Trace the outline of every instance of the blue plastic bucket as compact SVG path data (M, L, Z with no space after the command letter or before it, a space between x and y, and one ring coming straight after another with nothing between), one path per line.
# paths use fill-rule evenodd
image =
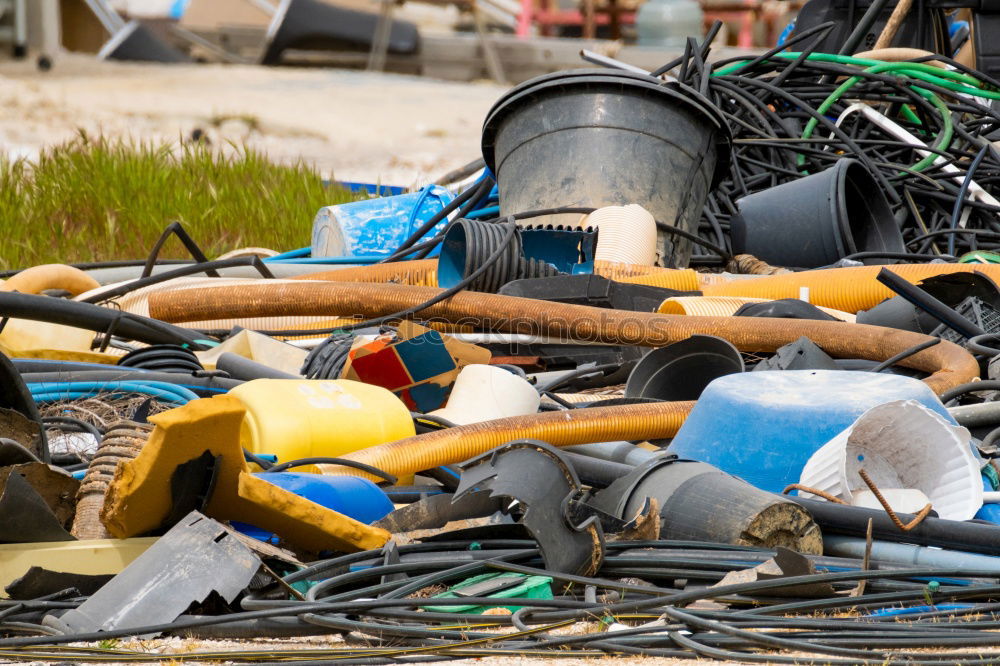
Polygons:
M798 482L801 470L814 452L872 407L896 400L914 400L941 415L950 423L956 423L931 390L922 381L898 375L845 371L802 370L798 371L767 371L723 376L708 385L667 451L682 458L709 463L764 490L780 493L787 485Z
M417 192L365 200L321 208L314 220L312 232L312 257L342 257L387 256L393 253L412 233L451 202L454 196L441 186L428 186ZM444 228L449 220L445 219L433 227L422 239L429 239ZM437 249L430 255L436 255Z

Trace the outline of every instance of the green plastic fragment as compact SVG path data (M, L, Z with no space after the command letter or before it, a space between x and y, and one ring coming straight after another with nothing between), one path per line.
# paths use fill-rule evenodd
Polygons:
M553 599L551 586L552 578L544 576L533 576L516 573L493 573L480 575L468 579L452 587L446 592L435 595L432 599L452 599L460 596L462 590L489 581L505 582L509 579L520 580L517 584L485 596L498 599L516 598L523 599ZM522 606L515 605L505 606L499 604L495 606L462 605L452 606L422 606L423 609L432 612L459 613L472 613L479 614L494 608L505 608L513 612L519 610Z

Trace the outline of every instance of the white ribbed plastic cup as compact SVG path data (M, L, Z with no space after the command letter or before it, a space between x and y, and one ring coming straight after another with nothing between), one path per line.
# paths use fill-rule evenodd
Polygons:
M983 488L978 464L972 454L969 430L949 423L941 416L913 400L889 402L870 409L811 456L802 470L799 483L823 491L852 503L855 491L868 489L857 471L863 468L880 490L913 488L925 493L939 517L954 520L970 520L983 504Z
M463 425L502 418L535 413L539 408L540 397L536 389L524 379L502 368L480 364L472 364L463 368L456 379L446 406L429 413L448 420L458 425Z
M596 210L588 216L584 224L598 228L597 246L595 252L595 260L651 266L656 262L656 253L657 231L654 217L639 204L629 204L625 206L607 206Z

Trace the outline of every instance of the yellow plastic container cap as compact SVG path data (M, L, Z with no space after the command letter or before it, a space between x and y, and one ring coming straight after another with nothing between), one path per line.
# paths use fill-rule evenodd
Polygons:
M373 446L413 436L415 431L411 415L405 404L389 391L380 387L350 380L258 379L246 383L229 392L247 407L241 434L241 444L254 454L267 453L277 455L279 462L311 457L335 457Z

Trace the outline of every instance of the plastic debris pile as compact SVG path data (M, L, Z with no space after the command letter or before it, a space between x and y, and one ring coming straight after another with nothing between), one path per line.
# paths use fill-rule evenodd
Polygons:
M147 259L86 266L39 266L12 273L0 287L0 584L0 652L13 661L130 661L149 653L79 645L124 637L273 638L331 636L330 647L170 654L170 660L242 663L402 663L508 655L571 658L638 655L783 663L994 663L1000 574L1000 226L997 83L942 55L877 51L850 57L809 50L835 26L826 22L761 56L707 64L709 44L690 41L683 57L649 74L612 68L570 71L531 80L505 93L485 118L481 159L416 192L361 191L356 201L318 210L309 247L284 252L249 250L210 260L179 224L170 225ZM179 262L158 256L172 234L193 256Z

